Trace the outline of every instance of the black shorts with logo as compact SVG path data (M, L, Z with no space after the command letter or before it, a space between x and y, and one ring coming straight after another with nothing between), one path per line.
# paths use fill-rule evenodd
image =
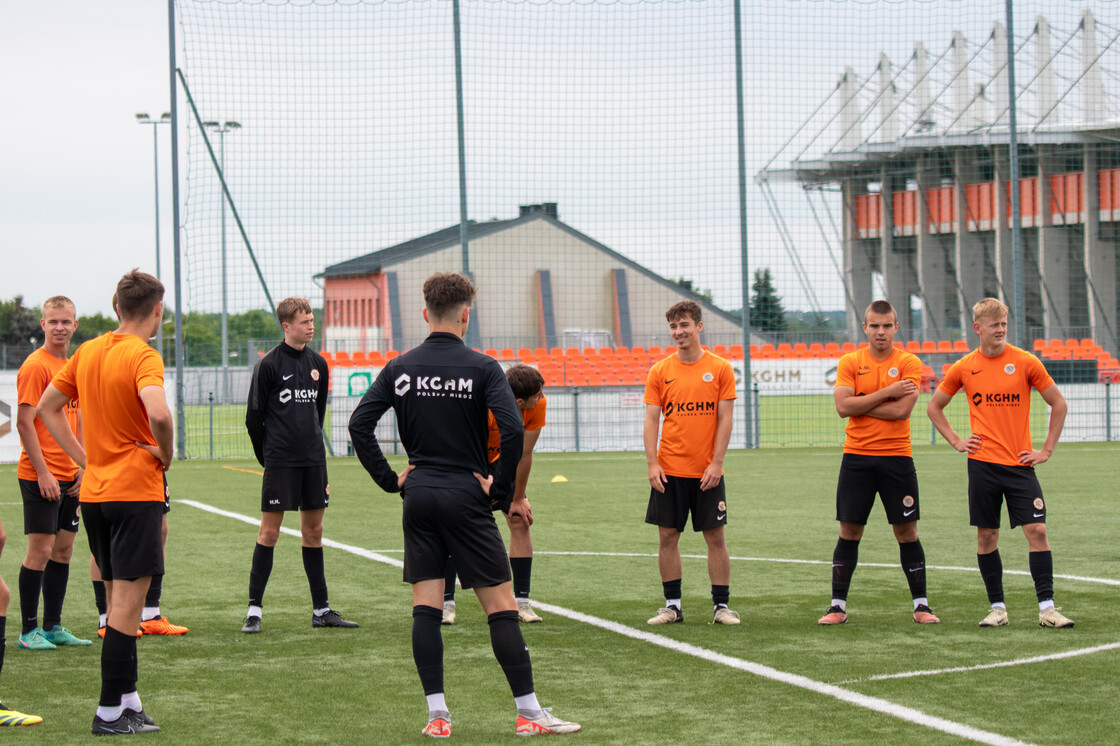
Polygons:
M86 502L81 504L81 516L87 532L91 552L100 570L103 581L130 580L164 574L164 556L161 537L164 503L159 501L114 501L110 502Z
M693 531L698 532L725 526L727 522L727 513L725 483L722 474L718 485L708 490L700 490L701 478L667 476L664 494L652 489L645 519L646 523L683 532L691 511Z
M59 531L77 532L79 524L78 514L79 498L65 494L73 485L75 481L59 481L61 495L58 500L48 500L42 496L37 480L18 479L23 504L24 524L24 533L55 534Z
M511 580L510 567L503 540L496 524L489 499L480 487L410 485L406 482L402 495L403 499L404 563L403 580L412 583L444 577L447 557L453 557L462 588L491 587Z
M1011 466L980 461L969 458L968 463L970 525L982 528L999 529L1003 500L1005 495L1011 528L1032 523L1046 523L1046 508L1041 489L1033 466Z
M845 453L842 458L836 493L836 520L859 525L866 525L874 504L876 493L880 496L889 524L896 525L919 520L919 498L917 477L912 457L904 456L875 456Z
M326 465L299 467L265 467L262 485L261 512L268 512L301 510L299 511L325 509L329 502L329 489Z

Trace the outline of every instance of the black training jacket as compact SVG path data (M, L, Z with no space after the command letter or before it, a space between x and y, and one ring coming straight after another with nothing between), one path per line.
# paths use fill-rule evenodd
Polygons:
M264 467L296 467L326 465L326 457L322 430L328 398L329 374L327 363L317 352L306 347L300 351L282 342L258 361L254 369L250 386L245 422L258 462Z
M409 484L444 487L477 485L473 473L495 474L489 497L502 503L512 495L516 467L523 449L523 423L518 406L500 365L493 358L471 350L454 334L434 332L418 347L389 361L350 417L349 427L352 443L361 462L377 484L386 492L398 492L397 475L389 466L375 436L375 426L390 406L395 410L401 442L414 469L409 478ZM496 465L488 465L488 410L494 413L501 436L501 456Z

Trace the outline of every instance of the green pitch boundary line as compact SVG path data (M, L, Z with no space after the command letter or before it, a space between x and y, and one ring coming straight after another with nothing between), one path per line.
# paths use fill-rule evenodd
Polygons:
M627 637L775 681L801 688L909 722L981 743L997 746L1026 746L1025 742L924 713L919 710L815 680L716 652L700 647L565 608L534 600L534 606L548 612ZM404 562L383 554L324 538L322 546L336 548L352 554L400 568ZM177 503L256 526L260 519L224 510L192 500L180 499ZM280 532L296 537L300 537L300 531L282 526Z

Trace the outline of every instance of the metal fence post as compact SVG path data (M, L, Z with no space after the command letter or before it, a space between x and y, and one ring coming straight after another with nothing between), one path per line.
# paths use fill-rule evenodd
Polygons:
M208 396L209 404L209 459L214 460L214 397L213 392L209 392Z
M757 383L753 385L752 396L752 400L753 406L751 427L754 435L753 448L757 449L761 447L760 432L760 399L759 388Z
M1111 403L1110 390L1111 382L1107 379L1104 383L1105 389L1105 419L1106 441L1112 442Z
M573 388L573 421L574 439L575 451L580 452L579 400L580 391L578 386Z

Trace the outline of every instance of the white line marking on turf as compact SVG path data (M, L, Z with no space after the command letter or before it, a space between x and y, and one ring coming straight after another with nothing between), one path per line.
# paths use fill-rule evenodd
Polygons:
M871 681L898 679L991 669L1058 660L1070 658L1118 649L1120 649L1120 642L1053 654L980 665L898 673L892 674L873 675L865 678L842 681L838 685L852 684ZM534 606L542 606L534 602Z
M927 714L919 710L815 680L709 650L625 625L540 601L533 601L537 608L634 639L750 673L754 675L801 688L949 734L995 746L1026 746L1021 741ZM404 567L401 561L381 554L324 538L323 545L344 550L360 556L396 567ZM258 519L218 508L192 500L180 499L178 503L253 525L259 525ZM281 527L281 532L299 537L300 531Z

